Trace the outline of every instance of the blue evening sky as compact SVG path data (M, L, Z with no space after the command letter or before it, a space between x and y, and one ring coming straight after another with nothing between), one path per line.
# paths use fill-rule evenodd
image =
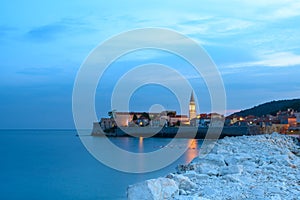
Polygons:
M216 64L223 78L227 96L227 112L231 113L237 110L244 109L267 101L281 99L299 98L300 84L300 1L294 0L278 0L246 1L233 0L223 1L212 0L202 1L192 0L182 1L178 0L168 1L76 1L39 1L35 0L19 1L2 0L0 4L0 64L1 68L0 79L0 128L73 128L72 107L72 96L73 84L81 64L91 51L99 44L114 35L131 29L149 27L157 27L173 29L190 37L199 43L209 54ZM181 60L160 52L150 51L145 51L125 57L111 67L99 84L96 96L97 113L99 117L105 116L110 107L110 97L113 86L119 77L129 69L140 64L152 62L162 63L173 67L180 71L188 77L195 90L201 112L210 112L210 105L209 94L202 80L194 80L192 71L184 69L186 64ZM158 103L169 109L178 109L178 103L171 92L155 85L150 85L139 89L132 96L130 108L136 111L148 110L152 104Z

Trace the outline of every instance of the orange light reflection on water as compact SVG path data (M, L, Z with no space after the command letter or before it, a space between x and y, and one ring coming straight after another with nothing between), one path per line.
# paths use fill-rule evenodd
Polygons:
M185 155L186 163L187 163L191 162L194 158L198 156L198 141L195 139L192 139L188 140L188 148L186 154L185 153L186 157Z
M139 137L139 152L142 153L144 148L143 143L144 138L143 137Z
M186 152L184 154L182 158L186 164L191 162L194 158L198 156L199 151L198 146L198 140L196 139L191 139L187 140L182 140L182 143L174 146L170 146L168 145L165 147L170 148L186 148ZM140 153L144 153L147 145L145 146L144 142L145 142L143 137L139 137L138 144L138 152ZM138 162L136 163L139 167L143 168L144 166L144 155L140 155Z

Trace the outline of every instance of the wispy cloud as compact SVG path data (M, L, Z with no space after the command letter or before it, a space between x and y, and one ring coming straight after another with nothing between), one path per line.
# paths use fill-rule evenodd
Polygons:
M265 54L261 56L260 57L258 61L244 62L228 65L224 67L226 68L233 68L252 67L258 66L265 67L288 67L300 65L300 55L295 54L291 52L279 52L275 53Z
M272 20L280 19L284 19L293 17L300 16L300 2L298 1L286 1L285 0L284 5L272 12L271 13L267 18L274 19Z
M0 36L3 36L8 34L11 33L11 32L16 30L17 29L9 26L0 25Z
M231 18L211 18L209 19L204 21L200 20L201 21L195 21L191 24L189 20L187 21L181 21L179 25L178 24L178 29L184 33L189 35L194 34L192 35L198 34L198 36L203 36L206 38L210 38L227 35L234 35L239 33L247 29L253 25L254 24L250 21Z
M292 18L300 15L300 2L296 0L272 0L250 1L246 1L232 0L227 2L222 6L217 6L223 8L218 13L226 13L230 16L234 16L238 18L248 19L254 21L278 20Z
M56 24L50 24L34 28L29 31L28 30L27 37L30 39L36 41L47 41L55 39L57 36L66 30L67 30L67 26L64 25L59 23L54 23Z
M30 30L26 33L26 37L33 41L41 41L39 42L51 41L60 37L64 36L68 36L68 35L80 32L87 32L94 31L94 28L90 27L87 23L83 22L83 20L79 19L67 18L63 18L62 20L48 24L35 27Z
M54 67L32 67L30 68L25 68L21 70L20 70L16 73L20 74L29 75L37 76L54 75L62 72L63 70L62 68Z

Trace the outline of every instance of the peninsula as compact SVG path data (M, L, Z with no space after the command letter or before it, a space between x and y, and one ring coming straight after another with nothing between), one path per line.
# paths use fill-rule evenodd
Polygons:
M189 105L189 115L179 115L175 112L177 111L167 110L157 113L137 112L122 112L112 111L108 113L110 117L108 118L103 118L98 122L94 122L93 125L92 136L116 136L153 137L175 137L180 129L181 134L180 137L201 139L206 137L207 132L209 128L221 129L221 133L209 136L213 138L219 137L221 138L229 136L253 135L277 132L284 134L300 134L300 112L296 111L300 109L300 99L274 101L262 104L249 109L238 112L226 117L223 115L216 113L203 113L197 114L195 101L193 93L191 93Z

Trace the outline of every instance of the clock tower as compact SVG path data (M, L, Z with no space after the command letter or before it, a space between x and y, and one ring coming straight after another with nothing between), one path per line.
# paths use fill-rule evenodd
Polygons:
M189 118L190 120L194 118L196 118L196 107L194 97L193 91L191 94L189 106Z

